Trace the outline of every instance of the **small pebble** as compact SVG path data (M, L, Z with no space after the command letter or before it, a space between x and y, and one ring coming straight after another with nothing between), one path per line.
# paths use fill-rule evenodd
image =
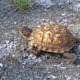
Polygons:
M3 67L3 65L4 64L0 63L0 67Z

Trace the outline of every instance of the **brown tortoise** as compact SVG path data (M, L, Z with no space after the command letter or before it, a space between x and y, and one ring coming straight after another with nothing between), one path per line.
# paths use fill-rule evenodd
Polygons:
M57 24L46 24L44 25L43 25L34 29L35 30L32 30L26 27L22 26L18 28L19 31L22 36L30 41L30 51L31 51L36 55L38 55L40 52L40 50L51 52L57 53L61 53L62 54L66 57L70 59L70 63L71 61L73 63L77 58L77 56L75 54L71 53L69 55L68 51L74 46L76 42L80 42L80 38L77 38L73 37L69 30L65 27L63 26L61 26Z

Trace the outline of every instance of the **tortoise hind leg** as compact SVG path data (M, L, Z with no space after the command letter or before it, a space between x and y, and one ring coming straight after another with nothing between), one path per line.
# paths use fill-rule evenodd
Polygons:
M74 63L77 58L77 56L75 54L71 53L63 53L64 56L70 59L69 61L70 63Z
M80 43L80 38L75 38L76 42L79 43Z
M34 46L33 45L30 49L32 53L36 56L38 56L40 54L40 50L36 47Z

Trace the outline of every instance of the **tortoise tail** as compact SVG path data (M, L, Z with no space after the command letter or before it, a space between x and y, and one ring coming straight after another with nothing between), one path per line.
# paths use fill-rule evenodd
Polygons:
M77 43L80 43L80 38L75 38Z

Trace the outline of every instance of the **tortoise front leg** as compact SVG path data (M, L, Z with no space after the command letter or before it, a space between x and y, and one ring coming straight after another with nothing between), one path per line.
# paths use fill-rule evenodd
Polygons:
M36 56L38 56L40 53L40 51L37 47L33 46L30 48L30 51Z
M70 63L74 63L74 62L77 58L77 56L75 54L71 53L63 53L64 56L70 59L69 61Z

